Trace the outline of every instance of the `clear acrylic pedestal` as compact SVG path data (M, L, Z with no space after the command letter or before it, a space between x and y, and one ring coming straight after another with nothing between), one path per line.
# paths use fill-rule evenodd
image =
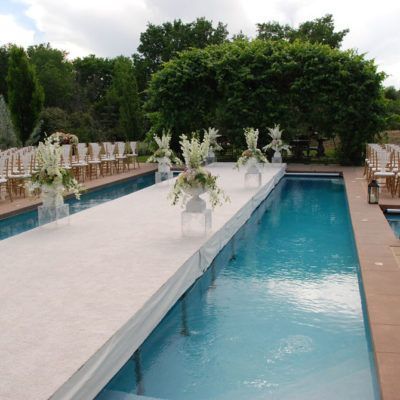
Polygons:
M64 204L56 207L40 206L38 208L38 222L39 226L47 225L47 227L57 227L64 226L69 224L69 204Z
M262 181L262 177L260 172L252 173L254 172L247 172L245 175L245 187L248 188L257 188L261 186Z
M155 180L156 184L159 183L166 181L167 181L173 178L173 173L172 171L164 172L157 171L155 174Z
M275 164L276 163L281 164L282 162L282 158L281 156L277 157L273 156L271 162Z
M181 221L182 235L185 237L200 237L205 236L211 231L212 221L212 215L210 209L206 209L201 212L193 212L183 211L181 215Z

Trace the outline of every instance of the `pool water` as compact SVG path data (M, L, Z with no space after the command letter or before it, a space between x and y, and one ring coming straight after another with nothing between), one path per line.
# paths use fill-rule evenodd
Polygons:
M134 192L155 184L155 175L153 173L137 177L121 182L112 184L98 189L94 189L89 192L82 194L81 199L70 198L65 201L70 205L70 214L72 214ZM0 240L2 240L34 228L38 226L38 222L37 209L0 220Z
M389 224L391 227L397 238L400 238L400 213L387 213L385 214L387 221L388 219Z
M175 305L138 350L98 395L97 400L122 400L147 398L178 400L298 399L305 400L366 400L379 398L372 353L359 283L359 268L350 221L344 185L341 179L285 177L216 258L210 268Z

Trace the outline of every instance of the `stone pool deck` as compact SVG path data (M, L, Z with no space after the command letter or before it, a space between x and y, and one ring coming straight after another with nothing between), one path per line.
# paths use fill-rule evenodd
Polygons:
M363 176L363 169L358 167L290 164L287 169L288 172L341 172L344 178L360 264L368 314L375 353L375 358L381 390L382 400L400 400L400 241L396 238L387 221L379 205L370 205L367 201L367 183ZM400 207L400 199L383 193L379 202L383 206Z
M231 198L231 202L213 211L213 231L205 238L181 238L181 208L171 206L167 196L170 188L168 183L158 184L70 216L70 224L59 228L43 227L28 231L0 242L0 400L57 400L62 399L91 400L119 369L153 329L169 309L211 262L214 257L240 227L283 175L285 166L268 166L263 170L263 187L255 189L244 189L244 174L233 169L233 164L216 164L209 169L219 175L220 184Z
M132 169L117 174L101 176L96 179L86 180L82 185L88 190L98 188L129 179L136 176L140 176L156 170L157 168L156 164L140 163L140 168ZM8 197L5 199L0 199L0 219L22 212L26 210L33 209L42 203L38 197L17 197L11 202Z

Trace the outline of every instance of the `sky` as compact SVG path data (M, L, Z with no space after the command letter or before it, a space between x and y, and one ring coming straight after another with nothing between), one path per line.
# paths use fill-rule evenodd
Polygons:
M121 54L129 56L135 52L139 42L140 33L144 31L148 22L157 24L179 18L186 22L202 17L227 24L231 35L241 31L251 37L255 37L257 23L275 21L297 27L299 23L321 17L326 14L333 14L335 25L338 31L349 27L350 31L343 43L342 49L352 48L365 55L367 59L374 59L380 70L388 74L385 85L393 85L400 90L400 0L394 0L246 0L61 0L0 0L0 44L15 43L24 47L34 44L49 42L53 47L66 50L71 58L80 57L90 54L105 57L113 57Z

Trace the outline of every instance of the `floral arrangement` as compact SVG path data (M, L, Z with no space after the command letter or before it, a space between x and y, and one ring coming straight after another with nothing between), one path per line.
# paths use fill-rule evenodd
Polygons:
M238 168L247 164L252 159L259 163L268 163L268 161L260 149L257 148L258 139L259 133L258 129L250 128L245 128L244 131L246 142L248 148L243 152L237 161L236 166Z
M185 163L185 171L179 175L171 192L172 204L175 206L182 197L182 204L185 205L190 196L191 190L196 189L203 190L208 193L212 208L222 205L223 201L229 201L229 199L221 188L218 187L217 182L218 177L213 175L202 166L208 154L210 145L209 140L206 136L202 143L195 135L190 141L186 135L180 135L180 143Z
M273 128L267 128L269 132L268 133L272 140L269 144L262 148L265 152L267 150L271 147L274 151L279 153L284 150L285 151L290 155L291 154L290 147L289 145L283 143L282 139L281 139L283 131L283 130L280 129L280 125L275 124Z
M158 148L147 160L147 162L159 162L159 159L166 159L167 164L171 166L171 162L179 165L183 163L181 161L170 148L171 135L169 131L167 133L163 132L161 138L154 134L154 139L158 147Z
M60 145L70 144L75 145L79 144L79 140L77 136L69 133L59 132L55 132L49 137L52 142L57 140Z
M49 137L44 142L40 142L38 146L36 155L39 167L37 172L33 173L31 181L28 188L30 192L32 192L37 189L52 189L56 190L58 195L62 195L65 191L73 193L78 200L83 187L79 184L70 171L60 166L62 151L58 139Z
M215 151L219 151L223 148L218 144L217 139L222 136L218 134L219 130L211 127L209 127L207 131L204 128L204 138L208 140L209 144L209 150Z

